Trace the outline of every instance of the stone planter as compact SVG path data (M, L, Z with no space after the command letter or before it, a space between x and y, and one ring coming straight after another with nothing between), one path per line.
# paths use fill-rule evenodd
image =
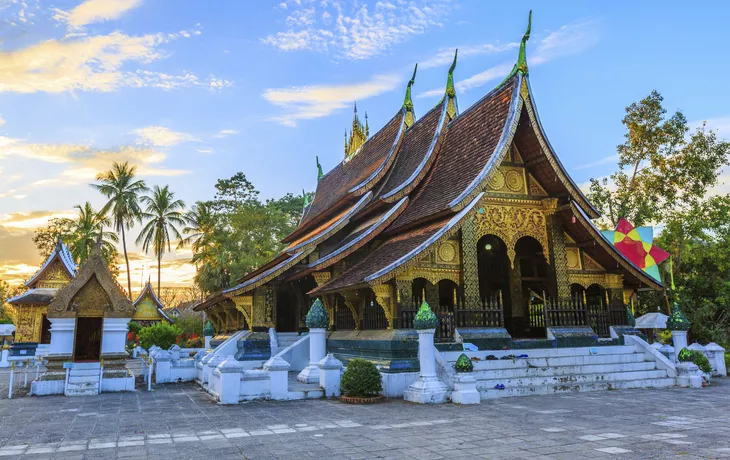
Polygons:
M476 388L476 378L470 373L457 373L454 382L454 390L451 398L453 403L460 404L480 404L481 400L480 394Z
M702 388L702 378L698 366L691 362L680 362L676 365L677 373L677 385L683 387Z
M343 395L338 398L341 402L349 404L356 404L360 405L365 404L374 404L384 402L386 398L382 395L378 395L373 397L350 397Z

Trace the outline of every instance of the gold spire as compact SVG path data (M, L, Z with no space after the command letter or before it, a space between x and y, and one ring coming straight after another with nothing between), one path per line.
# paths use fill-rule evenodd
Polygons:
M352 125L352 130L349 135L349 137L346 141L345 152L345 156L348 160L353 157L366 141L369 135L369 128L367 125L367 113L366 116L366 123L364 127L360 121L357 114L357 107L355 102L354 109L354 115Z

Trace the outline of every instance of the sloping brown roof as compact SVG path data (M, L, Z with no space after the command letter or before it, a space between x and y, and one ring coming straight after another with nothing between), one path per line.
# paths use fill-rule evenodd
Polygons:
M403 142L391 171L379 194L380 198L394 201L407 194L412 190L410 186L415 187L427 172L435 158L435 144L432 149L430 144L435 143L434 138L446 112L446 99L428 112L406 131Z
M58 292L58 288L34 288L7 300L7 302L13 305L24 305L28 304L41 305L46 305L50 304Z
M449 124L444 143L430 171L421 182L406 211L399 217L388 231L403 228L423 219L451 211L451 203L471 187L488 165L503 136L514 94L517 90L522 76L518 74L497 88L479 101Z
M396 157L397 144L404 131L404 123L405 109L400 109L384 127L371 137L349 161L343 161L325 175L318 183L314 199L302 219L297 229L283 240L289 242L299 237L309 229L310 224L323 218L329 213L338 209L341 202L353 199L364 194L374 185L378 178L385 174Z

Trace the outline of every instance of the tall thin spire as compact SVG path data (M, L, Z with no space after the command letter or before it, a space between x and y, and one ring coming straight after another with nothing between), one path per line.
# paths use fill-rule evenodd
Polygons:
M317 180L320 181L323 177L324 176L322 168L318 160L318 156L316 156L316 164L318 172Z
M345 156L346 160L351 158L362 146L366 141L369 133L369 127L367 127L367 113L366 116L366 123L365 127L361 122L357 114L357 107L355 102L354 107L354 112L352 124L352 129L345 143Z
M530 37L531 33L531 27L532 11L530 10L528 18L528 24L527 29L521 41L518 57L518 59L510 74L506 77L504 81L509 79L514 76L517 72L521 72L523 75L527 75L529 72L527 64L526 55L526 44Z
M369 133L368 116L366 111L365 114L365 136L368 137L369 137Z
M456 92L455 90L453 74L456 66L458 54L458 47L455 51L454 59L448 73L446 91L446 97L449 99L448 102L447 112L451 118L451 119L455 118L458 112L458 108L456 100Z
M414 107L411 94L411 88L415 81L417 70L418 63L414 68L413 74L407 85L407 87L403 106L406 110L405 123L406 127L408 128L414 124L415 120Z

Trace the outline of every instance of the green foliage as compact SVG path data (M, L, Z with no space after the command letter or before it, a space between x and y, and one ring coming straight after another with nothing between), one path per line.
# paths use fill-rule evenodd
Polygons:
M195 335L200 336L203 334L204 324L203 318L199 314L195 313L184 312L174 319L174 325L180 329L182 334L187 337L191 337Z
M194 337L196 338L192 338L187 341L186 348L203 348L204 344L204 340L200 337Z
M726 369L730 369L730 353L725 353L724 356L726 367Z
M455 368L456 372L472 372L474 367L472 362L466 354L462 353L457 360L455 364Z
M2 317L0 317L0 324L13 324L13 322L11 318L4 316Z
M416 329L422 330L423 329L433 329L437 327L439 322L437 317L430 308L427 302L423 301L413 321L414 327Z
M326 329L329 325L330 318L328 313L324 307L321 300L318 297L313 303L309 311L306 316L306 323L307 327L311 329L315 328Z
M176 339L181 335L182 331L177 327L164 322L160 322L152 326L142 328L139 333L140 344L143 348L148 349L153 345L156 345L164 349L168 349L171 346L176 343Z
M627 324L630 326L635 327L636 325L636 321L634 316L631 310L631 309L632 308L626 307L626 316Z
M681 362L691 362L698 366L701 371L708 374L712 372L712 368L710 363L706 356L702 352L698 350L691 350L687 348L683 348L678 355L678 360Z
M341 387L344 394L349 397L370 397L378 395L382 389L382 379L380 373L374 364L362 358L355 358L349 362L341 380Z
M243 173L239 172L228 179L221 179L215 184L216 192L214 200L197 203L191 211L186 214L185 241L191 242L194 255L192 261L198 269L194 280L204 292L213 292L231 286L240 278L274 257L284 246L279 242L294 229L301 217L302 207L304 197L288 194L279 199L272 199L262 203L258 197L259 193Z
M135 335L139 335L139 333L142 328L142 326L138 323L134 321L131 321L128 325L128 331L134 334Z

